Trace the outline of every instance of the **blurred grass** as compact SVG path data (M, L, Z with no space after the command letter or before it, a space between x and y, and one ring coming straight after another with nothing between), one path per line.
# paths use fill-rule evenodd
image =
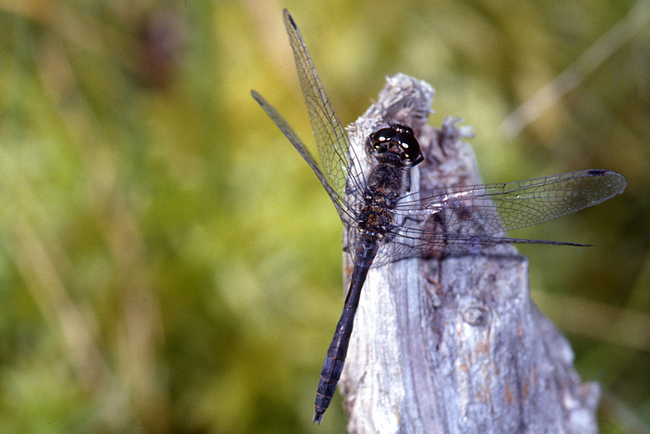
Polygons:
M250 88L258 90L284 114L309 144L311 135L280 13L287 6L298 23L342 123L352 122L378 93L386 76L400 71L431 82L437 93L431 125L439 125L446 114L464 118L477 132L473 141L485 182L512 181L585 168L608 168L625 174L630 182L624 195L595 208L515 235L596 244L594 249L522 246L531 263L531 283L543 311L566 330L577 354L576 364L584 380L600 380L605 392L601 408L602 432L650 432L650 330L644 327L650 313L650 128L650 36L647 23L511 141L498 127L506 117L577 60L608 30L627 19L630 10L648 13L648 2L426 2L271 2L39 1L5 0L0 3L0 207L0 431L8 433L322 432L341 432L345 426L339 396L320 427L310 425L317 375L341 307L340 223L317 179L250 97Z

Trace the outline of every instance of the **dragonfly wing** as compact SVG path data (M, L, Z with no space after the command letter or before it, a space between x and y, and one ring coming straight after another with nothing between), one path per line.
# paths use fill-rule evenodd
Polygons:
M495 235L501 232L539 224L564 216L603 202L623 192L626 186L626 180L624 176L614 171L590 169L518 182L445 188L440 190L420 191L418 199L412 199L415 195L405 195L394 210L397 215L412 216L426 216L437 215L444 225L449 228L468 225L483 228L485 235Z
M351 210L341 194L331 186L328 181L328 177L324 174L322 169L318 162L314 159L310 151L308 150L299 137L288 123L273 106L268 103L262 96L255 91L250 92L253 97L289 140L300 154L313 170L332 200L341 218L344 222L348 222L351 217Z
M395 210L395 219L416 222L409 225L397 224L388 236L390 242L383 243L372 266L377 266L405 258L417 256L428 256L435 253L470 253L499 244L522 243L573 245L581 246L583 244L510 238L504 236L506 231L542 223L600 203L622 193L626 185L625 177L617 172L591 169L524 181L509 183L443 188L407 195L401 200Z
M334 190L338 192L340 196L344 196L349 172L351 147L347 136L323 87L301 34L295 22L287 10L284 9L284 21L293 52L302 90L308 110L311 125L326 178Z

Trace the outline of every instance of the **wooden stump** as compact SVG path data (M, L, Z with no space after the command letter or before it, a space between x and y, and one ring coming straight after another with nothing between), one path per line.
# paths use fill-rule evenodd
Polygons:
M573 353L566 339L541 313L531 300L528 282L528 261L509 245L499 245L469 254L406 259L371 269L364 287L340 387L349 417L348 430L354 433L568 433L585 434L597 432L596 413L600 392L597 383L582 384L572 365ZM359 146L378 122L403 123L413 128L426 155L419 174L414 168L413 187L430 188L481 183L472 150L460 140L471 135L467 127L457 128L457 121L448 117L440 130L425 126L434 91L425 83L400 74L390 77L377 102L349 129L352 145ZM351 270L350 256L346 253L344 270Z

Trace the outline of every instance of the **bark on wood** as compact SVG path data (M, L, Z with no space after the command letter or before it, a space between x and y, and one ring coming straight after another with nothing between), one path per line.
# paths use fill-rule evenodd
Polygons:
M340 387L349 417L348 431L359 433L597 433L596 412L600 392L597 383L582 384L572 365L573 353L566 339L541 313L530 299L527 260L511 246L499 245L471 254L432 258L412 258L371 269L364 287ZM425 126L434 91L427 83L399 74L389 78L378 100L349 130L353 146L361 146L368 134L380 124L403 123L413 128L425 152L426 163L412 175L412 190L420 185L423 189L481 183L472 150L460 140L472 133L466 128L459 128L455 119L447 118L440 130ZM344 253L345 271L352 270L350 256Z

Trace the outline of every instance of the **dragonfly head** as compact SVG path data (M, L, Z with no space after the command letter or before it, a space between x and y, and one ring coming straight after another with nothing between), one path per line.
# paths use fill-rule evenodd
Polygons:
M368 143L368 150L369 154L373 154L379 159L397 159L405 166L411 167L416 165L423 161L423 157L418 142L410 128L399 124L394 124L387 128L381 129L370 135Z

